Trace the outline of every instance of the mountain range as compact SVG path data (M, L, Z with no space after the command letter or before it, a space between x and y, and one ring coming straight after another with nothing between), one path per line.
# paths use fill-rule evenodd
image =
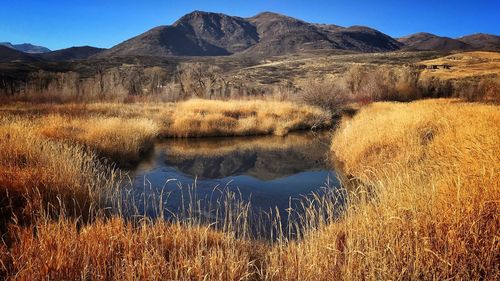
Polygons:
M318 50L341 50L357 52L381 52L403 50L441 51L486 49L500 51L500 36L479 33L454 39L426 33L418 33L396 39L372 28L361 26L344 27L331 24L314 24L276 13L265 12L249 18L245 18L210 12L195 11L182 17L171 25L156 27L106 50L87 46L51 51L46 48L29 44L13 45L9 43L0 44L24 53L18 54L0 48L0 61L6 61L10 58L17 60L37 60L58 61L125 56L144 56L159 57L182 56L224 56L233 55L259 57L281 55Z
M206 56L239 54L264 56L281 55L295 52L322 49L338 49L362 52L387 51L397 50L403 45L389 36L370 28L357 26L346 28L334 25L321 25L308 23L297 19L274 13L262 13L250 18L244 18L229 16L224 14L196 11L182 17L171 26L159 26L126 41L104 52L98 56L156 55L161 56Z
M42 46L38 46L27 43L19 44L13 44L9 42L0 42L0 45L13 49L26 53L32 54L36 54L41 53L50 52L51 50L47 48Z

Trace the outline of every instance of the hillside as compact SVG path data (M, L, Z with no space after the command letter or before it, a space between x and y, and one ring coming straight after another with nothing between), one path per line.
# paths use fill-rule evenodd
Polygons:
M429 65L441 65L446 64L450 66L450 69L441 69L424 70L422 74L424 76L431 76L438 77L442 79L458 79L478 77L500 77L500 53L496 52L474 51L472 52L468 52L458 53L434 59L422 61L420 64Z
M88 46L82 46L80 47L74 47L53 51L36 55L38 57L45 60L52 61L57 61L78 60L87 59L92 56L100 53L105 50L105 49Z
M398 50L402 45L391 37L371 28L357 26L345 28L334 25L325 25L313 24L279 14L266 12L250 18L241 18L218 13L196 11L182 17L171 26L159 26L124 42L102 53L100 57L113 56L214 56L237 54L252 56L263 56L282 55L307 50L345 50L365 52L386 51Z
M438 51L465 50L472 48L470 45L461 41L447 37L443 37L428 33L422 32L399 38L398 41L413 49L418 50L423 50L427 51L431 50Z
M259 34L260 39L259 43L245 51L245 54L266 56L267 55L279 55L307 50L329 49L346 50L364 52L389 51L400 49L401 44L396 41L392 38L376 30L367 27L355 26L346 28L335 25L328 25L312 24L289 17L273 13L266 12L248 19L251 23L255 25Z
M0 62L33 62L38 60L38 59L26 53L1 45L0 46Z
M500 50L500 36L492 35L490 34L478 33L459 38L457 39L471 46L475 49L496 50Z

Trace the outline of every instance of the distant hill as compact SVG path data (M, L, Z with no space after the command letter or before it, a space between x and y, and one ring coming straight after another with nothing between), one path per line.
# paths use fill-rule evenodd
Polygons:
M0 46L0 62L15 62L13 61L22 62L31 62L38 61L38 59L29 54L1 45Z
M250 18L243 18L217 13L195 11L182 17L171 26L159 26L126 41L102 53L98 56L128 56L132 55L151 56L206 56L240 54L265 56L286 54L304 50L335 49L366 52L383 51L390 51L399 49L402 45L391 37L373 29L359 26L345 28L334 25L327 25L313 24L279 14L266 12Z
M478 33L459 38L457 39L469 45L473 48L475 49L492 50L500 50L500 36L492 35L490 34Z
M90 58L92 56L98 54L102 52L107 49L98 48L89 46L83 46L79 47L74 47L53 51L35 55L43 60L54 61L82 60Z
M36 54L41 53L50 52L50 49L46 48L47 47L33 45L28 43L18 44L12 44L9 42L0 42L0 46L1 45L23 52L32 54Z
M433 34L427 33L422 32L399 38L398 41L411 48L416 50L429 51L443 51L460 50L464 50L471 49L470 45L459 40L446 37L438 36Z

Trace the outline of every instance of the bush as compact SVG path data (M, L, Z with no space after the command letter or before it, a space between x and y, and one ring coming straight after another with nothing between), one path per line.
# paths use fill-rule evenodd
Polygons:
M388 66L380 66L376 68L370 68L366 66L354 65L347 72L343 78L344 82L354 101L361 104L365 104L376 101L409 101L421 98L421 94L417 86L420 75L420 71L411 67L396 68Z
M299 92L299 99L304 102L308 104L322 108L329 111L334 115L338 114L345 106L350 100L350 96L348 91L345 87L340 81L336 80L311 80L305 84L308 84L303 90Z
M480 101L490 103L496 103L496 104L500 103L500 78L497 77L496 79L491 78L481 80L478 84L469 83L465 85L461 85L459 92L460 97L468 101Z

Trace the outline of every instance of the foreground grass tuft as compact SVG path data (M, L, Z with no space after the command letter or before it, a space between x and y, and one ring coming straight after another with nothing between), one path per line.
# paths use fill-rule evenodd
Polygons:
M95 154L77 145L55 142L41 137L35 131L36 125L30 120L16 117L12 118L0 117L0 191L1 195L0 208L2 217L0 222L2 226L11 219L21 223L39 215L48 209L59 210L63 208L72 215L87 217L92 209L101 207L100 202L107 190L114 189L114 172L108 167L99 163Z
M251 246L248 242L238 241L229 235L213 231L206 227L184 227L159 221L155 223L144 222L137 226L126 223L120 217L104 221L98 220L80 229L70 220L61 220L57 222L41 222L33 228L18 229L16 241L10 252L12 270L16 272L16 278L23 280L188 280L241 280L250 278L255 257L253 253L260 247Z

